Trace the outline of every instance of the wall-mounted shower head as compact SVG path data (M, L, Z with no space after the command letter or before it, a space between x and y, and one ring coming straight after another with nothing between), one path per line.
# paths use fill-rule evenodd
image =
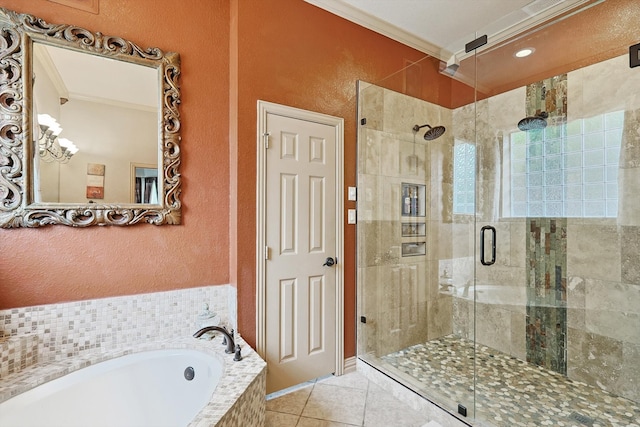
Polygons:
M418 132L422 127L428 127L429 129L425 132L424 137L425 140L430 141L436 139L445 133L445 126L439 126L433 127L427 124L421 126L417 125L414 126L413 129L414 134Z
M522 131L536 130L543 129L548 125L546 120L548 117L548 113L543 111L536 115L532 116L526 117L518 122L518 128Z

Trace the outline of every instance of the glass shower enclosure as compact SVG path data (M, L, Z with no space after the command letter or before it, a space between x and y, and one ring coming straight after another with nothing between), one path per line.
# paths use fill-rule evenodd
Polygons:
M459 54L453 64L439 64L440 74L449 77L448 100L433 102L433 80L416 78L436 63L430 56L379 82L358 83L358 219L357 232L358 358L469 424L502 426L575 425L640 426L640 196L640 79L639 33L640 9L632 0L591 1L504 40L490 35L484 45L482 28L468 37L481 46ZM514 54L525 48L533 48L533 54L521 59Z

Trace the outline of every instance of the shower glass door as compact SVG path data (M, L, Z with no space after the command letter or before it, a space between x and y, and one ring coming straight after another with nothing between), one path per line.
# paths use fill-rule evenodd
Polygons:
M450 99L457 96L473 109L474 89L467 85L455 85L456 89L433 90L439 86L448 88L452 86L450 77L438 72L439 60L428 57L413 63L381 82L359 82L358 177L357 271L358 295L358 358L451 412L457 413L459 405L473 415L473 329L473 302L455 305L456 295L465 293L473 283L475 224L474 158L471 145L466 159L464 213L458 214L453 211L453 161L455 129ZM464 312L464 320L454 326L454 311ZM456 337L454 327L462 330L463 337ZM446 92L446 97L433 95Z
M637 200L640 183L640 69L629 66L638 60L638 51L629 48L640 41L637 25L640 14L637 1L592 1L501 42L490 42L462 60L454 78L473 79L476 90L475 119L471 126L465 106L453 110L453 127L462 135L470 127L475 135L476 175L476 233L480 247L485 233L484 251L476 257L474 283L467 294L475 305L475 419L489 425L632 425L640 420L640 267L640 212ZM481 261L491 259L495 241L495 263ZM521 58L524 48L533 52Z
M500 37L491 27L469 34L469 42L487 34L489 43L469 52L458 52L447 65L429 57L406 65L394 75L376 82L360 82L358 93L358 203L357 245L358 357L471 425L510 426L527 425L634 425L640 418L640 201L640 71L638 54L640 11L635 0L582 1L581 6L549 19L538 19L534 28L522 28L516 36ZM441 125L447 130L435 140L426 131ZM520 59L515 52L532 47L532 54Z

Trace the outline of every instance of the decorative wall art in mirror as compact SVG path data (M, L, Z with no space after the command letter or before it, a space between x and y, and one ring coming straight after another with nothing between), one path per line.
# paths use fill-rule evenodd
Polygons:
M55 224L83 227L95 225L181 224L180 132L179 89L180 62L178 54L154 48L144 49L130 41L70 25L50 24L37 17L0 8L0 228L33 227Z

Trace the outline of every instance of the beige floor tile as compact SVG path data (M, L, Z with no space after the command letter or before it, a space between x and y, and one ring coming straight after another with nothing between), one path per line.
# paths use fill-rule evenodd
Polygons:
M270 411L266 411L265 416L266 421L265 423L265 427L296 427L298 422L299 416L290 414Z
M369 381L366 377L361 374L357 372L353 372L340 376L332 376L328 377L318 380L319 384L331 385L343 387L355 388L363 390L368 390Z
M419 427L427 423L428 419L412 409L407 405L389 394L389 392L373 384L368 391L366 402L364 426L369 427L385 427L390 426Z
M314 386L313 385L309 385L270 400L267 400L266 405L266 410L271 411L292 414L299 415L301 414L305 405Z
M266 427L386 427L391 426L416 427L424 426L427 421L419 414L392 396L387 391L373 383L360 373L353 372L342 376L321 378L315 383L304 384L290 391L286 390L281 395L276 394L267 401Z
M296 427L351 427L356 425L351 424L347 424L336 422L311 418L301 417Z
M319 383L315 385L303 411L301 416L305 417L338 422L347 424L362 425L364 418L364 413L366 398L366 391L358 389L328 385Z

